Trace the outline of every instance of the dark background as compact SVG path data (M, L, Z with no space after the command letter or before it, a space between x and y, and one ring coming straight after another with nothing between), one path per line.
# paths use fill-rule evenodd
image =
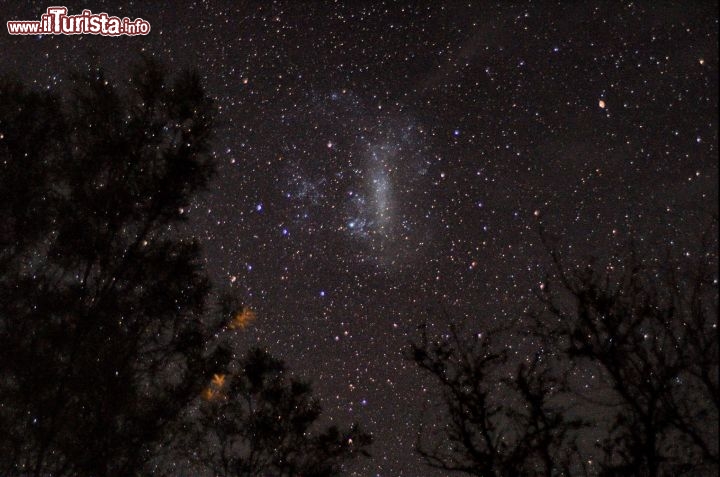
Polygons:
M123 80L141 53L162 60L171 72L184 67L198 68L218 108L215 149L219 170L209 190L187 210L189 231L203 240L208 269L218 288L231 287L259 316L245 337L284 359L297 374L312 380L330 420L346 423L357 419L374 435L373 459L351 464L357 475L430 475L411 452L422 413L433 413L433 394L401 352L424 319L440 331L448 324L444 313L467 322L475 331L523 313L540 281L547 258L537 232L541 221L577 263L632 240L653 254L668 246L684 251L708 212L718 213L717 116L718 14L715 2L608 2L511 4L482 2L230 2L142 2L64 2L72 15L83 9L150 21L149 36L110 38L91 36L13 36L0 32L0 74L15 75L39 88L61 91L71 86L69 73L97 57L113 79ZM52 2L2 2L0 20L37 20ZM506 344L517 353L533 354L533 345L518 338Z

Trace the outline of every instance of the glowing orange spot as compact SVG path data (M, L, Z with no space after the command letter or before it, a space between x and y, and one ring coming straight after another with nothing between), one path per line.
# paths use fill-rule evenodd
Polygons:
M255 320L256 316L255 312L247 308L237 313L232 321L229 326L232 329L236 329L238 328L243 329L247 327L251 322Z
M210 401L214 399L216 397L217 393L215 390L210 387L207 388L202 391L202 396L204 400Z
M218 388L222 388L224 386L225 380L225 375L223 374L214 374L212 380L212 385Z

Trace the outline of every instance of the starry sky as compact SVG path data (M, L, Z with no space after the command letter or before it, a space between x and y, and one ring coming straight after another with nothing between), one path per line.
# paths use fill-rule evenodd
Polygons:
M148 20L153 28L148 36L111 38L92 36L0 36L0 74L16 74L37 88L61 91L71 83L69 72L97 56L112 78L122 80L141 53L161 60L171 72L187 67L198 69L217 108L215 152L219 170L209 189L186 209L188 232L202 241L209 272L218 289L230 289L258 314L245 333L246 343L267 347L299 375L312 380L328 419L340 423L358 421L375 436L370 459L351 464L350 473L365 476L432 475L411 452L422 413L432 411L434 394L402 352L423 320L442 330L449 316L464 320L477 330L522 314L544 274L548 258L537 231L542 222L570 256L601 255L631 239L652 249L683 246L708 210L717 213L718 179L718 8L715 2L409 2L216 1L198 2L65 2L71 15L83 9ZM37 20L53 2L2 2L1 20ZM508 341L515 353L532 352L532 343Z

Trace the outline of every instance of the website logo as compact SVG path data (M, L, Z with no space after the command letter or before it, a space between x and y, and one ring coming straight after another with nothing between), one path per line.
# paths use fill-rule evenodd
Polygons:
M68 8L60 6L47 7L47 12L41 16L40 21L7 21L8 33L12 35L44 35L53 34L72 35L87 34L107 36L125 36L146 35L151 31L150 23L140 18L133 19L111 16L106 13L93 13L86 8L80 15L68 15Z

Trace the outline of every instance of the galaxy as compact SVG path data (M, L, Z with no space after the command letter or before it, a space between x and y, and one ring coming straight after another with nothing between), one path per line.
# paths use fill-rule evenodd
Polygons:
M571 257L605 256L630 240L658 255L667 246L681 251L707 213L718 215L718 19L716 2L489 2L477 1L391 2L215 1L195 2L68 2L68 14L80 15L84 9L147 21L152 27L147 35L110 37L94 35L0 35L0 75L11 75L38 89L57 93L73 86L71 72L98 60L111 80L125 80L131 64L144 56L160 61L169 72L195 68L216 108L211 152L218 168L208 187L181 211L186 220L177 232L197 237L214 290L231 293L254 313L236 330L242 346L259 346L285 361L293 373L312 382L326 421L343 425L358 421L374 438L369 457L348 463L347 476L447 476L427 467L414 449L420 423L438 401L430 381L407 357L407 348L423 323L443 331L452 317L467 322L476 333L528 311L550 263L540 230L546 230ZM50 3L4 2L0 10L2 21L40 19ZM511 354L534 353L533 344L519 334L506 337ZM590 379L578 369L578 380Z

